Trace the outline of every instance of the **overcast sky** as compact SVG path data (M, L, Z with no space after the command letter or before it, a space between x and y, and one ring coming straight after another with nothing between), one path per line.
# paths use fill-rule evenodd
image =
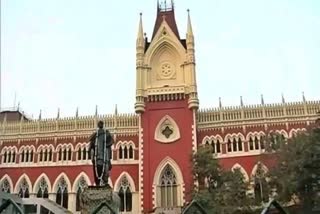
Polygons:
M156 14L156 0L114 1L94 0L1 0L1 31L2 107L12 107L16 96L16 105L20 102L21 108L28 114L37 118L42 108L42 117L55 117L59 107L61 116L74 116L78 106L80 115L94 115L96 104L100 114L112 113L116 103L120 113L134 112L135 92L135 43L137 32L139 13L143 13L144 31L151 37ZM283 93L287 101L302 101L302 90L308 100L320 99L320 0L209 0L205 1L185 0L175 0L176 19L181 37L185 39L187 16L186 9L190 9L196 45L197 76L199 97L201 108L216 107L221 96L223 105L239 105L241 94L245 104L260 104L260 95L263 94L266 103L281 102L281 94Z

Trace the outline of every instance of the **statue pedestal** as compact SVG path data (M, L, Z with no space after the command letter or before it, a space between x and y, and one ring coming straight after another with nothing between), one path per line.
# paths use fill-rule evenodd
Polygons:
M119 196L115 193L113 191L110 187L102 186L89 186L88 188L84 189L84 190L81 194L80 198L81 204L81 213L84 214L117 214L119 213L120 205L120 200Z

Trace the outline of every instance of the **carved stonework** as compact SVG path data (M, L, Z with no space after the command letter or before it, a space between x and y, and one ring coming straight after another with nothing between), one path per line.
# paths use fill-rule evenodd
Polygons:
M158 70L158 79L174 79L176 76L175 66L172 63L168 62L162 62Z
M155 140L162 143L170 143L180 139L180 131L178 126L176 123L170 116L167 115L161 119L158 124L155 131Z
M113 193L112 189L109 187L93 186L89 186L89 187L84 189L84 190L81 194L81 209L82 207L81 213L84 214L98 213L111 214L118 214L119 212L120 204L120 200L119 196L115 193Z

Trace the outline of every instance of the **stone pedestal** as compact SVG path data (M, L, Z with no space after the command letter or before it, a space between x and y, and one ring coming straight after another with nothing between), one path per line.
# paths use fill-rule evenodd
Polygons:
M119 213L120 205L120 199L118 195L112 191L113 190L109 187L90 186L84 190L81 194L80 198L81 206L81 213L84 214L117 214Z

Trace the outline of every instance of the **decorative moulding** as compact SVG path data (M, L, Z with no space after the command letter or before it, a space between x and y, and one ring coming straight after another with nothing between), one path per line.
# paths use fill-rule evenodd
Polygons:
M180 131L178 126L174 120L168 115L166 115L158 122L157 126L156 126L154 139L159 142L164 143L171 143L179 139L180 139Z

